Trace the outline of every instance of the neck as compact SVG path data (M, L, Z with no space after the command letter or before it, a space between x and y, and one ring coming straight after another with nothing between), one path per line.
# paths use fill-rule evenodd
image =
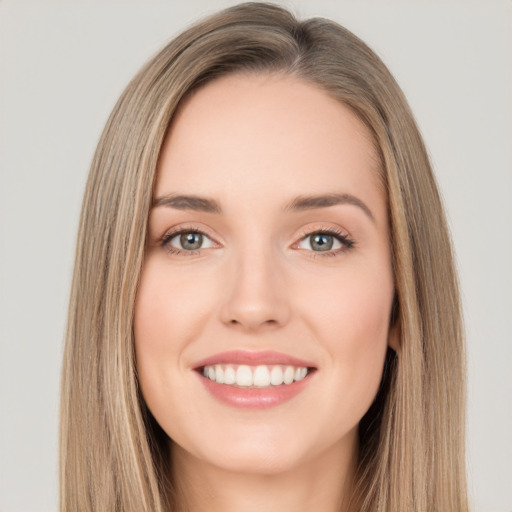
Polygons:
M349 450L330 447L328 451L291 469L279 472L257 473L229 471L197 459L177 445L172 445L173 479L175 483L177 506L178 512L240 512L281 512L287 509L296 512L316 511L327 512L348 512L349 503L352 492L357 461L357 442L352 442Z

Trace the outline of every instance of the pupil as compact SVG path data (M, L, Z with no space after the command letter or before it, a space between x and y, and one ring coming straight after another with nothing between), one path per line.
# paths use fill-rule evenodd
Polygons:
M181 245L184 249L191 250L195 250L200 248L202 244L202 235L199 233L189 233L180 235L180 241Z
M323 251L327 251L331 249L333 245L333 237L330 235L322 234L318 234L313 236L312 240L311 245L314 250Z

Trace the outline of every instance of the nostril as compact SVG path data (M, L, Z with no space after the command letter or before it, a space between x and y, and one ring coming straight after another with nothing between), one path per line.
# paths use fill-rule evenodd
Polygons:
M256 318L248 318L238 319L234 318L230 320L229 319L228 324L232 326L245 327L252 329L260 329L266 327L273 327L278 326L280 322L274 319L270 319L261 321Z
M263 275L259 269L260 265L255 263L254 268L242 268L239 273L233 276L232 280L226 283L225 293L219 299L219 311L221 322L233 328L244 328L251 331L263 328L274 328L279 325L285 325L289 318L289 297L286 291L286 287L280 285L277 278L269 275Z

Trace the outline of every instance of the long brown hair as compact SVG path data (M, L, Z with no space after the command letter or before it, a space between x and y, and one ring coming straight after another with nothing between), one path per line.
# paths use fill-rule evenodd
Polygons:
M123 93L106 124L93 160L83 202L70 303L62 382L60 465L61 510L159 512L172 510L172 490L165 436L147 410L137 386L132 327L134 303L144 257L146 229L158 157L167 130L181 101L193 90L214 79L230 73L277 72L292 75L317 87L352 109L371 130L381 158L382 181L387 190L396 295L392 319L400 333L399 351L389 350L380 392L360 425L360 458L355 492L361 500L361 511L403 512L420 511L467 511L464 450L465 378L462 326L457 281L444 213L425 147L403 94L385 65L361 40L335 22L317 18L300 21L284 8L264 3L247 3L226 9L194 25L172 41L142 68Z

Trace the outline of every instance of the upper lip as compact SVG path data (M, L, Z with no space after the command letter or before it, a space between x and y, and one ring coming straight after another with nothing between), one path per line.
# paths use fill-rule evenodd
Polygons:
M298 367L306 367L311 368L315 366L310 362L290 355L274 351L257 351L236 350L218 353L204 359L194 364L194 370L206 366L210 366L223 363L228 364L263 365L288 365Z

